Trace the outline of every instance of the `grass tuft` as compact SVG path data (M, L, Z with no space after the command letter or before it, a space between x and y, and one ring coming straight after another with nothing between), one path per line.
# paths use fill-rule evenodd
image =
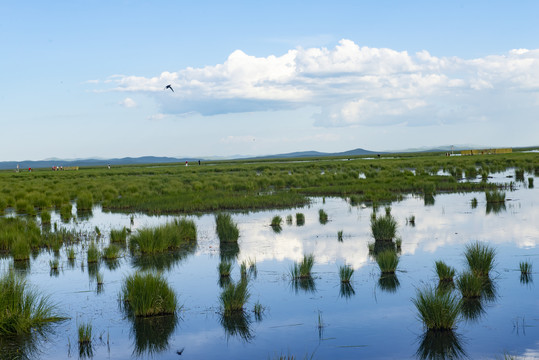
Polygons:
M456 285L460 292L463 298L471 299L472 298L479 298L481 295L483 287L483 280L473 272L464 272L457 278Z
M530 262L526 261L522 261L519 265L521 273L527 275L532 273L532 265Z
M432 287L428 286L422 289L418 289L416 293L416 297L412 300L418 312L418 316L428 330L449 330L454 329L459 317L461 301L451 292L441 292L437 291Z
M220 295L220 300L222 307L224 315L229 315L240 312L243 312L244 307L250 296L248 288L248 281L243 280L235 284L231 283L227 285Z
M382 274L394 274L398 266L399 258L395 251L391 250L385 250L376 255L376 260L381 270Z
M175 314L177 307L177 300L176 295L173 290L169 287L165 279L161 274L147 273L144 274L138 272L125 278L121 291L120 298L126 307L126 309L137 317L145 317L169 314Z
M486 244L478 242L473 243L469 244L465 247L465 257L470 270L475 274L481 277L488 277L490 272L494 266L494 260L496 253L495 249Z
M216 232L221 242L229 243L230 242L237 242L239 235L239 230L238 225L234 223L230 214L221 213L216 216Z
M322 209L320 209L319 212L319 220L320 224L324 225L325 224L328 222L328 214Z
M339 267L339 274L341 282L342 283L350 283L351 278L354 272L354 269L349 265L343 265Z
M450 266L449 266L442 261L437 261L435 262L436 272L437 274L440 282L452 282L456 272L455 269Z
M305 217L303 213L296 213L296 225L299 226L303 226L305 223Z
M371 217L371 229L372 235L376 241L392 241L396 234L397 227L397 223L391 214L385 214L387 215L377 217L376 215Z
M311 278L311 270L314 264L315 259L313 254L308 255L304 255L303 260L299 263L297 262L293 264L290 270L290 274L293 279L298 279Z

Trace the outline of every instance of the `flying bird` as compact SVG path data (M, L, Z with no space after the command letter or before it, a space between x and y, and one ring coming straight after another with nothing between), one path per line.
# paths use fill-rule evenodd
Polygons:
M170 89L173 93L174 91L172 87L171 84L169 84L163 89L167 90L165 89Z

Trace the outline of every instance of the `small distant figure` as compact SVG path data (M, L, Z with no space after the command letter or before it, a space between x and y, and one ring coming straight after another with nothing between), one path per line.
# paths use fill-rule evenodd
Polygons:
M19 164L17 164L16 171L18 174L19 170Z
M32 168L30 166L28 170L30 173L32 170Z
M379 158L382 156L379 154L376 156Z
M188 161L186 161L185 164L185 166L188 166Z
M174 91L172 87L171 84L167 84L169 85L166 85L164 89L167 90L165 89L170 89L173 93Z
M108 163L108 169L112 168L111 167L110 163L109 165Z
M198 165L201 165L201 161L199 159L198 161Z

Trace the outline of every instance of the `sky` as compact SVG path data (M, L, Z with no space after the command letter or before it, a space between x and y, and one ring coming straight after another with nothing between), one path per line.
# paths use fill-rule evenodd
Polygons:
M304 151L339 152L359 148L377 151L456 145L492 147L539 146L539 1L386 1L316 1L193 1L65 0L49 1L1 0L0 11L0 161L155 156L187 157L248 156Z

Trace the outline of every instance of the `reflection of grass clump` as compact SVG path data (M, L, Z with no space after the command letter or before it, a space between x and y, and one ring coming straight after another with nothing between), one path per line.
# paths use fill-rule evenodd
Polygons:
M311 270L314 264L314 255L310 254L311 255L304 255L303 259L299 264L298 262L294 263L290 270L291 277L294 279L311 278Z
M437 292L433 287L428 287L417 290L416 297L412 301L418 310L419 318L427 328L429 330L450 330L455 327L460 311L460 302L454 294L450 292Z
M328 221L328 214L322 209L320 209L319 212L319 220L320 224L326 224Z
M237 242L239 235L239 229L237 225L233 221L230 214L221 213L216 216L216 231L219 238L221 242Z
M177 299L175 293L168 285L162 275L149 273L143 274L137 272L127 277L124 281L120 295L121 299L126 306L134 315L143 317L170 314L176 313Z
M303 213L296 213L296 225L299 226L303 226L305 223L305 217Z
M503 203L505 200L505 196L506 196L505 192L504 192L497 190L494 190L490 191L486 191L485 193L487 204L498 203Z

